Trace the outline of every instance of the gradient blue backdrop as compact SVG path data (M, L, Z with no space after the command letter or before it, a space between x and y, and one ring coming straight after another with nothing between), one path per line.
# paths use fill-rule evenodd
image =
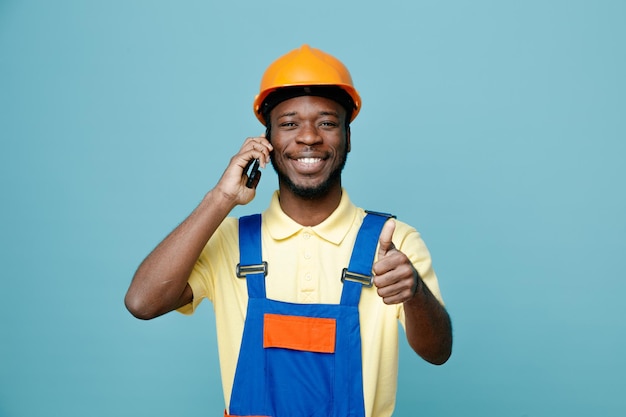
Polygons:
M393 212L420 230L431 250L455 330L454 356L443 368L426 365L402 341L397 416L626 416L624 294L626 142L626 2L618 0L442 1L178 1L36 1L0 0L0 275L0 417L144 416L219 415L223 407L211 305L205 302L191 319L174 313L147 323L134 319L124 309L123 298L133 272L146 254L197 205L245 138L264 131L250 110L264 68L277 57L306 42L337 56L348 65L365 104L353 127L353 145L344 178L353 200L363 207ZM271 169L266 171L256 200L233 214L263 210L277 182Z

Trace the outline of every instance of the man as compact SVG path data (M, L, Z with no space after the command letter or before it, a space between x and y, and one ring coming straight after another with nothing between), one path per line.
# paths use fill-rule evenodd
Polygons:
M352 204L341 184L341 173L351 146L350 123L360 111L361 101L346 67L333 56L305 45L279 58L266 70L254 106L256 116L267 128L265 136L247 138L218 182L186 220L158 245L138 268L125 299L129 311L138 318L150 319L175 309L190 314L204 297L213 302L217 326L218 344L227 416L389 416L394 410L397 379L398 355L398 319L404 327L409 344L423 359L435 364L443 364L451 354L452 337L450 320L442 302L428 251L416 230L381 213L368 213ZM280 182L268 209L262 214L235 219L228 216L233 208L253 200L259 176L247 172L254 160L263 168L271 161Z

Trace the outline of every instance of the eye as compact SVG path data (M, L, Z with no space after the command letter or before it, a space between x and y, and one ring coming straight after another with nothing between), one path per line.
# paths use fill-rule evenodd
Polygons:
M295 122L291 121L286 121L281 123L278 125L282 128L286 128L287 129L296 127L297 125Z
M328 120L326 121L322 121L320 124L321 127L328 128L334 128L338 126L338 123Z

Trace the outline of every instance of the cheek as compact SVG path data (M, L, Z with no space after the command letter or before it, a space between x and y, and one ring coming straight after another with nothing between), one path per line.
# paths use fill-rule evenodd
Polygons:
M270 128L266 130L266 137L270 142L274 148L274 151L277 151L279 149L284 149L293 139L285 132L279 130L275 130Z
M347 153L349 153L351 149L351 144L349 138L341 138L341 139L337 148L336 146L337 151Z

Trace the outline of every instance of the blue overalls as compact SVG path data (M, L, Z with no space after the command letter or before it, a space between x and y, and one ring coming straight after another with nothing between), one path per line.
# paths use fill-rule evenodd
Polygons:
M379 235L383 225L390 215L368 212L358 233L349 266L342 271L343 286L340 304L296 304L267 299L265 288L265 276L268 264L262 261L261 240L261 214L246 216L239 219L240 263L237 267L237 276L247 278L248 302L247 313L229 408L230 416L309 417L364 417L360 330L358 307L362 286L372 286L371 270Z

